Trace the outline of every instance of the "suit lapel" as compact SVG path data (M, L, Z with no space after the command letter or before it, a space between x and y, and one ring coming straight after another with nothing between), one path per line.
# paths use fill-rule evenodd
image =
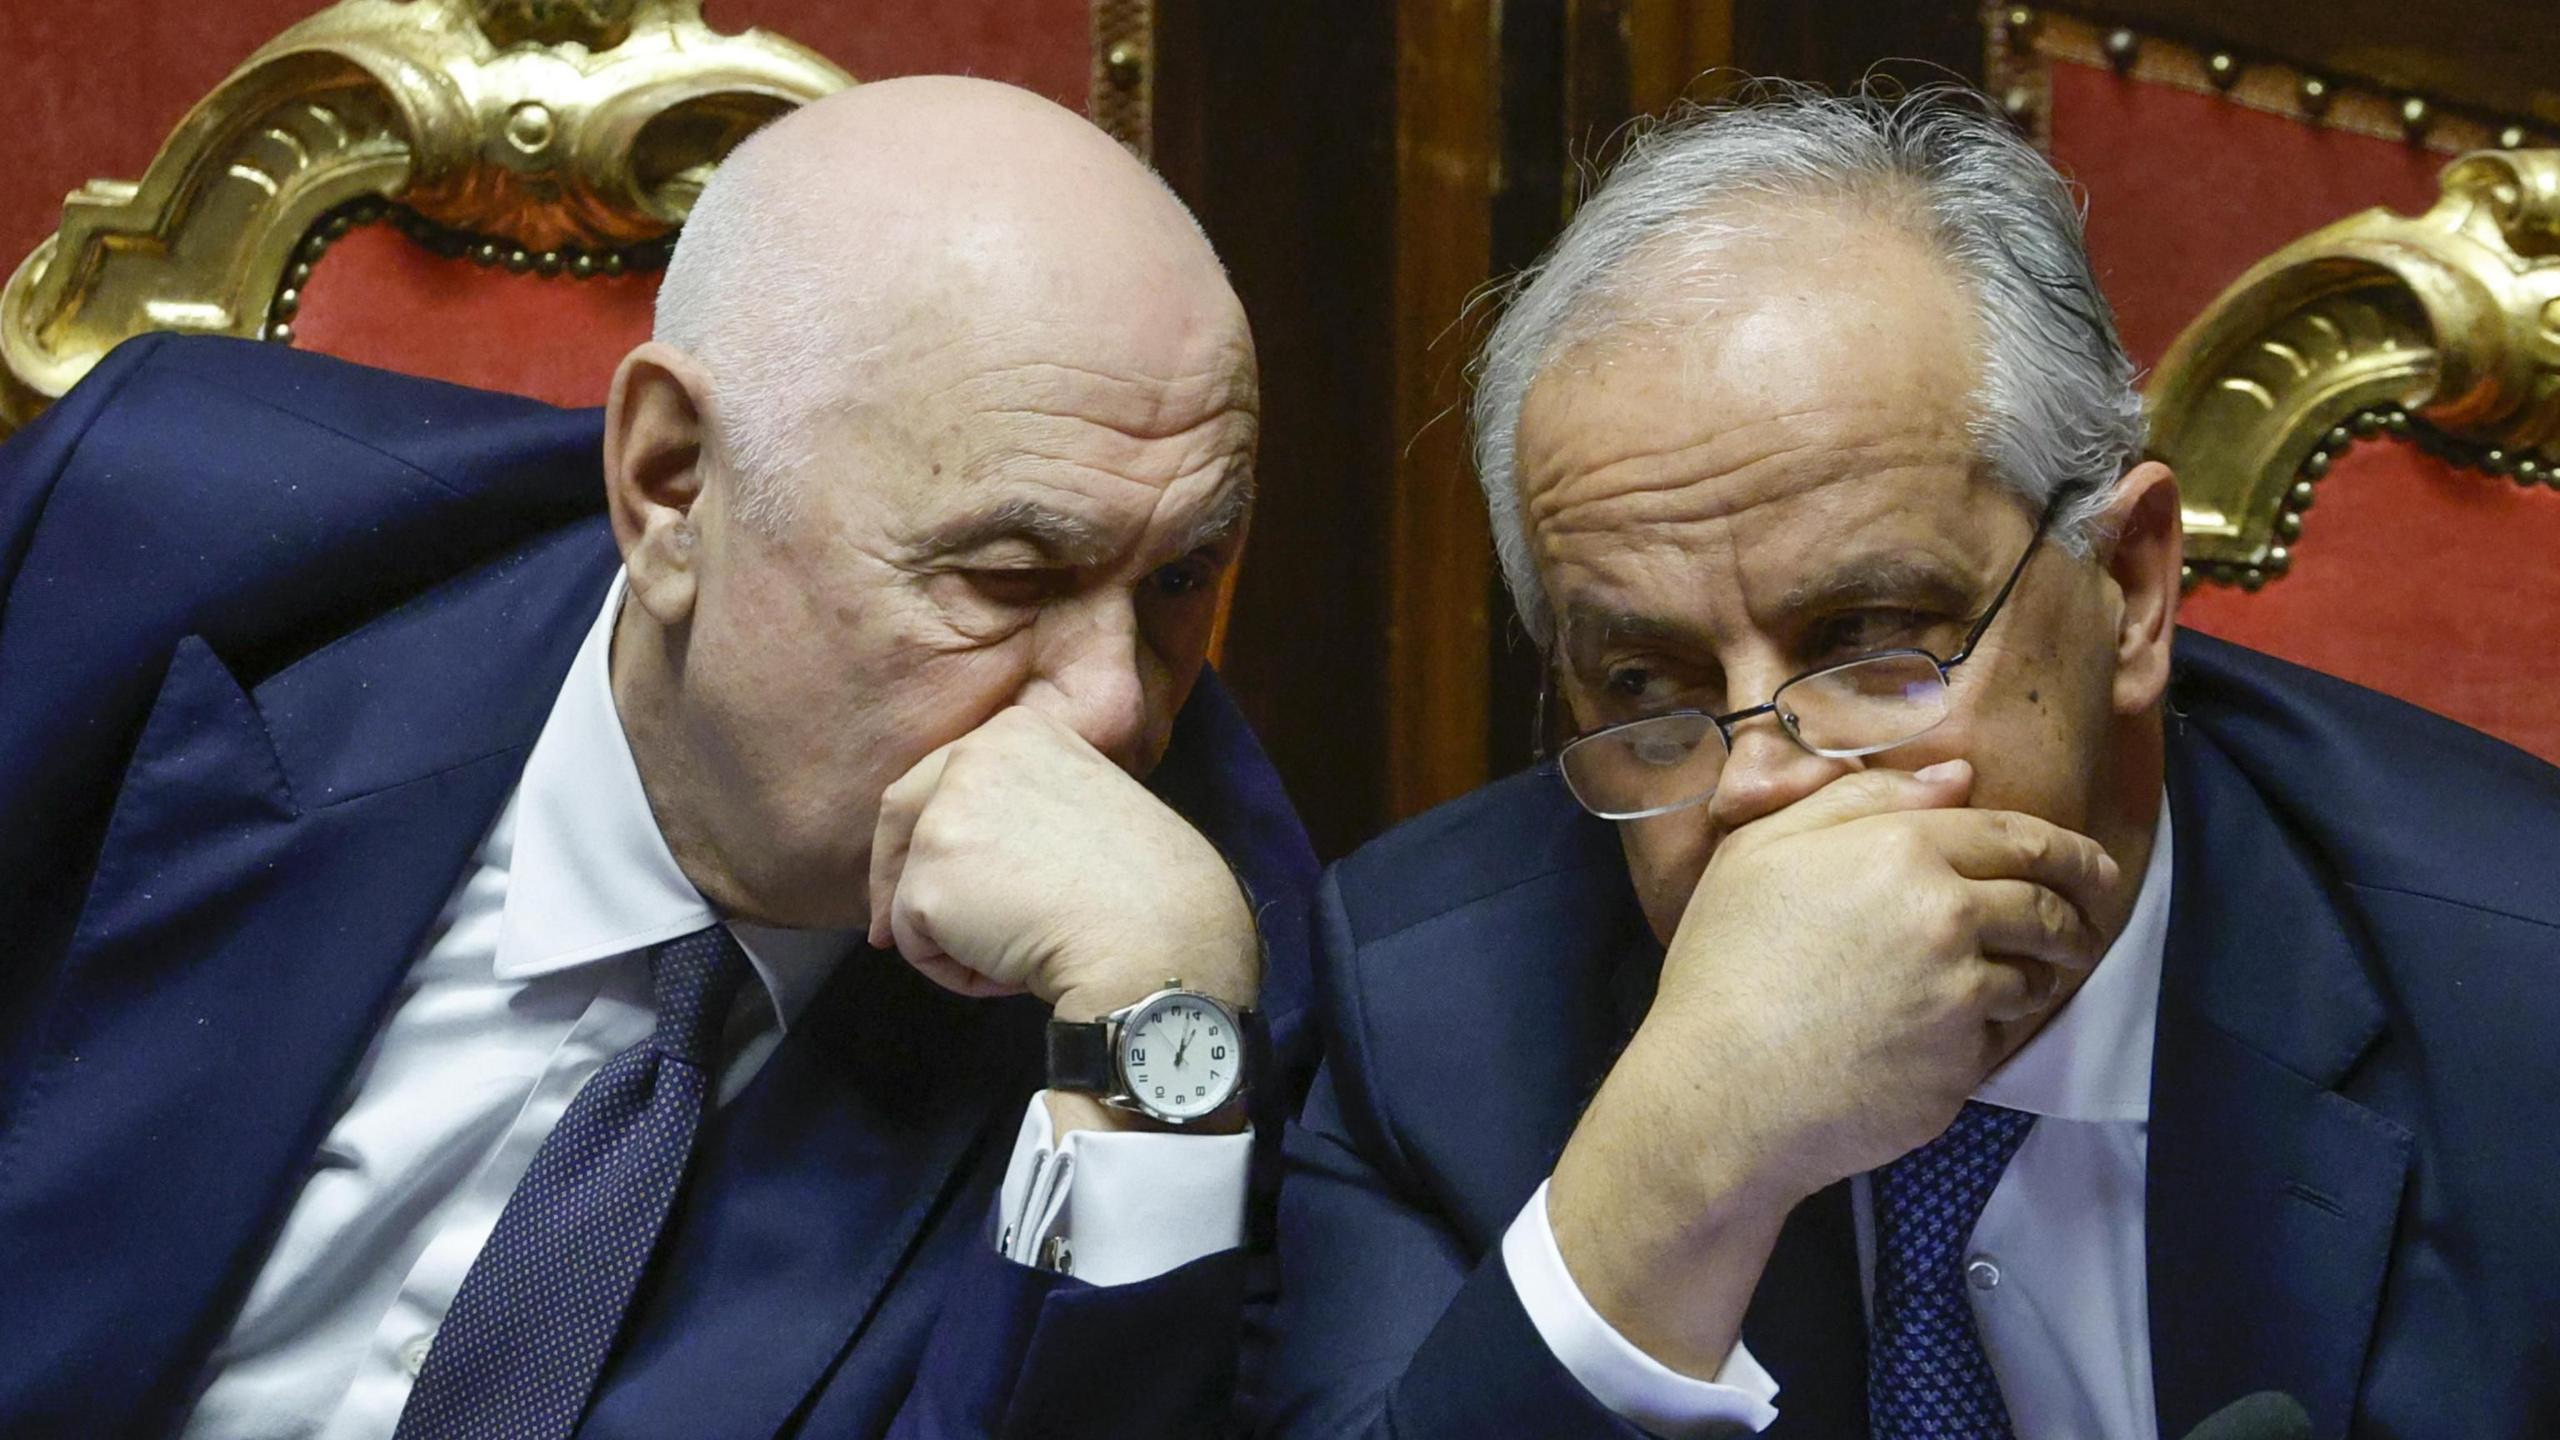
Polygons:
M604 582L594 526L578 526L399 609L249 690L202 639L180 642L126 776L59 986L43 1015L32 1069L0 1153L0 1337L0 1413L77 1417L85 1434L159 1429L192 1400L192 1383L255 1273L395 989L517 774Z
M2158 1024L2149 1143L2147 1247L2155 1390L2163 1433L2180 1435L2218 1407L2255 1390L2284 1390L2303 1403L2321 1440L2348 1432L2412 1151L2408 1132L2334 1090L2382 1031L2385 1016L2326 877L2236 766L2190 723L2173 743L2170 786L2178 853Z

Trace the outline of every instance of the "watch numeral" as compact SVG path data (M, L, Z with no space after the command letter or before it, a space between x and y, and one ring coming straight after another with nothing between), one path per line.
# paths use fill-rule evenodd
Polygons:
M1153 1091L1155 1098L1161 1099L1166 1097L1166 1087L1160 1086L1156 1086Z
M1203 1085L1196 1088L1196 1097L1205 1097L1208 1093L1207 1086Z
M1212 1046L1209 1058L1214 1061L1227 1059L1226 1046Z

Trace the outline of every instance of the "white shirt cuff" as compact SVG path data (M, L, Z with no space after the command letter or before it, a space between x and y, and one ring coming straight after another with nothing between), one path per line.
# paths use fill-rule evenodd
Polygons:
M1030 1103L1001 1189L997 1243L1006 1259L1063 1270L1097 1286L1143 1281L1242 1243L1253 1134L1207 1135L1078 1129L1057 1137L1043 1091ZM1063 1266L1050 1243L1063 1238Z
M1594 1398L1615 1415L1668 1440L1691 1440L1764 1430L1776 1417L1777 1384L1738 1341L1713 1380L1701 1381L1672 1370L1635 1346L1598 1314L1569 1273L1553 1235L1547 1209L1548 1185L1542 1184L1504 1235L1501 1255L1524 1310L1553 1355Z

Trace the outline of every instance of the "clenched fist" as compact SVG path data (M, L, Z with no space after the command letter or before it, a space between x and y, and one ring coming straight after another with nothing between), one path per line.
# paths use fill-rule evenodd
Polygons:
M1605 1317L1666 1363L1707 1375L1724 1359L1783 1217L1816 1190L1898 1158L1938 1135L2016 1039L2015 1023L2042 1013L2060 991L2062 973L2087 970L2105 943L2092 919L2119 878L2116 862L2094 841L2026 813L1969 809L1970 766L1950 761L1918 773L1864 770L1730 834L1715 850L1666 951L1655 1002L1561 1156L1550 1189L1550 1217L1568 1268Z
M895 950L938 983L965 994L1032 993L1064 1019L1084 1021L1137 1000L1171 977L1240 1006L1252 1004L1260 982L1259 948L1250 907L1238 882L1215 848L1152 793L1058 720L1018 705L923 758L883 794L870 860L871 944Z

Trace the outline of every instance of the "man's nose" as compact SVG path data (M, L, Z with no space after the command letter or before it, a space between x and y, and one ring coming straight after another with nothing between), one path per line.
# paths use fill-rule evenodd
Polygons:
M1147 663L1133 613L1126 605L1103 604L1069 619L1054 637L1050 653L1022 702L1068 725L1097 750L1134 775L1142 767L1149 729Z
M1710 817L1722 833L1789 806L1846 772L1852 762L1816 755L1796 742L1775 714L1762 714L1739 723L1734 730L1731 747L1709 805Z

